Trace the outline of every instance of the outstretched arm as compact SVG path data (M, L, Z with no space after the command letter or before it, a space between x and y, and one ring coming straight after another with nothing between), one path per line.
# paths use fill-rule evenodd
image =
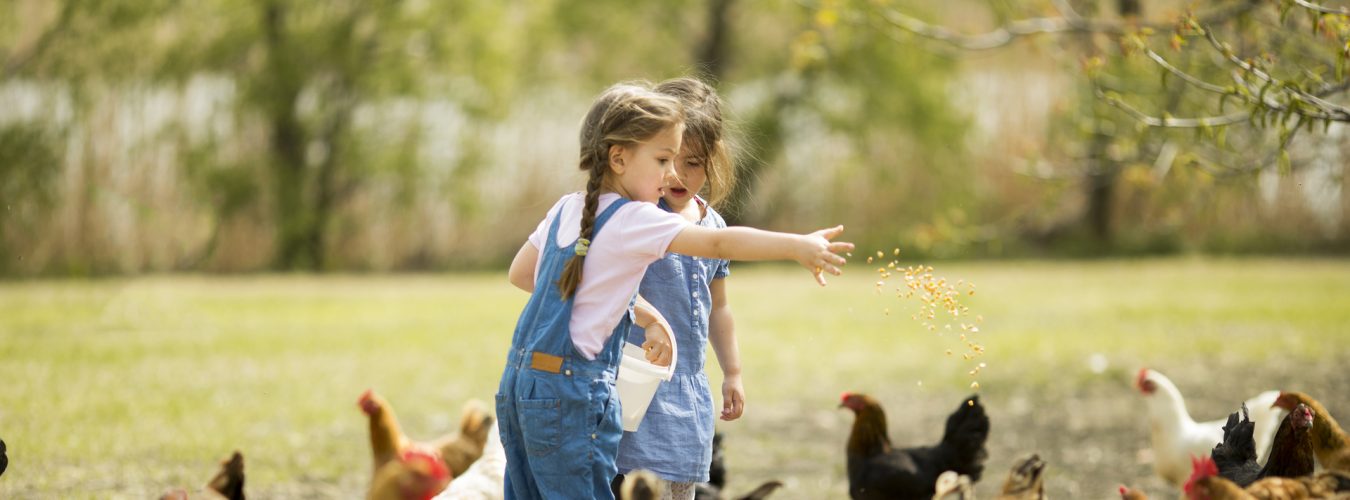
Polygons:
M687 255L728 260L754 261L759 260L794 260L810 271L821 285L825 286L824 271L838 276L842 273L838 266L842 266L846 261L840 254L853 250L853 243L829 241L843 232L843 225L806 234L779 233L746 227L734 227L713 229L690 225L682 229L668 247L668 251Z
M735 333L734 322L726 296L725 278L711 280L710 289L712 304L709 321L709 335L713 350L723 373L722 395L723 401L720 419L727 421L737 420L744 411L745 397L741 374L738 343Z

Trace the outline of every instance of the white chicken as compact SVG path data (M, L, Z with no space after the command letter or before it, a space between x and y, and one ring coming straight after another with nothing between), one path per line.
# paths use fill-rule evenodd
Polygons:
M504 498L504 488L506 457L495 420L488 431L487 438L481 457L477 460L461 475L455 478L446 489L436 496L433 500L498 500Z
M1202 422L1195 422L1188 412L1180 391L1165 375L1146 368L1139 371L1135 384L1145 400L1148 410L1155 470L1159 476L1180 488L1192 472L1192 457L1209 457L1214 446L1222 442L1225 419ZM1279 395L1279 391L1266 391L1246 401L1251 420L1255 423L1254 439L1256 443L1259 462L1264 463L1276 431L1286 412L1273 406Z

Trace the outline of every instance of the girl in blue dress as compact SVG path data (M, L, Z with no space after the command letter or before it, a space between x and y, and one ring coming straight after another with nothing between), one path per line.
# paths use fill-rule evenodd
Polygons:
M660 385L637 431L623 433L617 464L621 475L640 468L652 471L667 482L663 499L693 499L695 483L708 482L714 432L714 409L712 396L705 370L706 348L710 340L723 374L721 420L737 420L744 409L744 391L741 378L738 348L731 313L726 299L724 278L729 275L728 261L670 253L649 266L640 286L640 297L654 307L669 323L679 346L675 377ZM682 148L675 161L678 183L666 189L658 205L700 227L725 228L726 223L713 207L726 197L734 183L733 167L724 141L720 99L712 87L694 78L680 78L657 85L657 92L679 99L686 113ZM641 343L646 332L633 328L629 334L629 342ZM707 186L708 201L698 195Z

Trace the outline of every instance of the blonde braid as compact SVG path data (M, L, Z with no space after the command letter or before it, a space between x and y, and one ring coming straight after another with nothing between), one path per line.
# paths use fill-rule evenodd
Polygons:
M580 157L579 168L588 174L581 228L575 254L566 264L557 285L564 300L574 296L581 282L586 252L594 233L595 220L601 192L610 169L610 154L613 147L630 147L647 140L669 127L676 126L684 120L683 110L677 100L653 92L647 83L614 85L601 94L592 105L582 123L580 134Z
M592 168L587 183L580 235L577 243L588 247L594 232L594 224L604 173L603 168ZM565 299L573 296L580 283L586 253L579 253L571 258L566 265L558 283L561 296Z

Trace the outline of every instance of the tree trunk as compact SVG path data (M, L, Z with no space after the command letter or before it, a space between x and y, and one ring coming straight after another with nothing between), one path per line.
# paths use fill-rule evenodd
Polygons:
M696 54L696 61L699 68L714 82L719 82L724 78L729 52L729 28L728 12L735 0L711 0L709 4L708 31Z
M1085 183L1087 205L1084 212L1083 223L1091 236L1098 251L1109 251L1114 241L1115 197L1116 184L1121 166L1107 154L1111 138L1103 132L1103 121L1109 119L1100 112L1102 104L1096 101L1095 96L1088 96L1093 101L1088 105L1091 113L1090 120L1092 133L1089 139ZM1142 15L1142 2L1130 0L1121 0L1116 3L1117 13L1126 20L1139 19ZM1097 52L1094 35L1090 33L1083 35L1085 50L1089 56Z
M289 49L285 31L285 10L278 2L270 2L264 6L263 17L267 55L267 68L262 76L266 111L271 128L270 147L270 167L274 176L276 234L274 267L283 270L301 269L314 263L304 261L311 252L307 251L306 227L309 217L305 204L306 178L304 153L307 140L304 128L295 115L295 109L301 88L301 82Z

